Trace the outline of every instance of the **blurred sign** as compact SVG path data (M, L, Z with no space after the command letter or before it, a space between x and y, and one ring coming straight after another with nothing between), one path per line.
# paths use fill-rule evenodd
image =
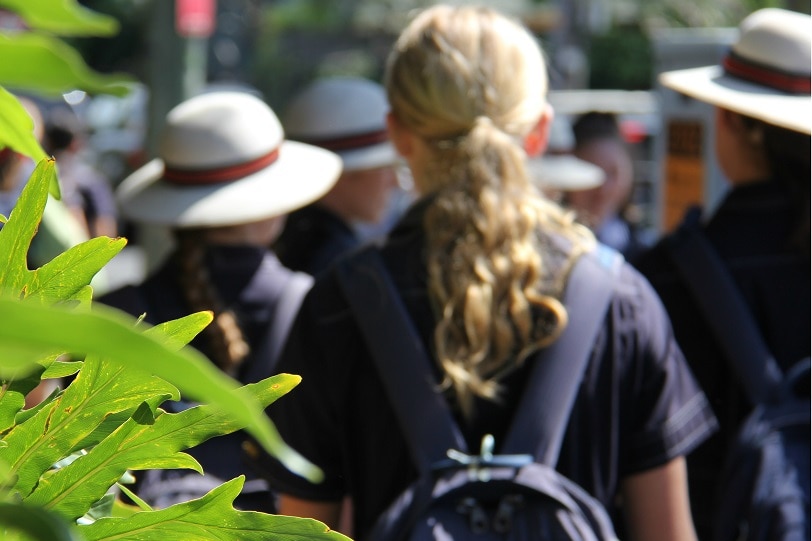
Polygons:
M211 36L215 28L216 12L216 0L176 0L176 11L175 15L176 31L181 37L199 37L203 38Z
M703 126L699 121L683 120L671 120L667 126L666 135L667 139L664 169L664 203L662 215L662 227L664 231L670 231L680 223L686 210L691 206L703 203L705 171L703 157Z

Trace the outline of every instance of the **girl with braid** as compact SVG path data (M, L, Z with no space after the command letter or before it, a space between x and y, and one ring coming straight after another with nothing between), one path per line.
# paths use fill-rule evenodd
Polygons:
M213 312L214 320L191 343L227 374L246 384L274 375L274 362L302 296L313 283L309 276L286 269L267 248L281 231L286 213L314 201L329 190L341 172L340 157L320 148L286 140L276 114L257 97L237 92L216 92L191 98L170 111L159 144L159 157L148 163L123 181L115 194L123 215L134 222L167 226L174 232L175 250L142 284L127 286L102 296L99 301L140 317L153 325L205 310ZM274 511L273 501L265 481L256 477L240 458L244 435L238 433L209 440L189 451L203 466L205 476L186 470L157 470L145 472L138 484L138 494L157 508L198 497L225 481L245 473L247 482L235 505L241 509ZM181 402L164 404L165 409L175 410L189 406Z
M561 298L573 261L597 247L594 236L534 188L524 167L528 156L543 152L553 112L545 99L547 84L543 55L535 40L522 25L488 8L435 6L422 11L400 35L388 61L385 82L391 107L387 122L392 142L410 167L420 196L379 250L408 315L435 365L436 391L450 404L470 449L479 449L484 435L493 434L497 450L516 409L537 352L555 341L570 322ZM713 418L671 335L668 319L648 284L626 264L621 265L611 304L589 361L568 426L558 469L613 511L616 529L624 532L623 516L632 540L695 539L688 503L683 457L713 430ZM288 472L269 456L260 461L274 490L280 493L280 513L317 518L335 528L345 496L353 501L353 534L362 541L381 514L417 476L403 432L370 353L334 269L319 277L304 301L277 369L302 375L303 381L296 391L268 408L285 441L323 469L325 481L315 485Z

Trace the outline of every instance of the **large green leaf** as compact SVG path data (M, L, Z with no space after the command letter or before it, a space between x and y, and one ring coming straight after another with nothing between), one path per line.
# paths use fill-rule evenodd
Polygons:
M93 36L106 37L114 35L119 31L119 23L115 18L92 11L71 0L37 0L33 2L29 0L0 0L0 6L17 13L30 28L37 30L44 30L61 36Z
M200 405L176 414L160 413L154 419L149 408L141 407L134 416L112 434L74 462L42 480L36 490L24 501L58 511L61 516L77 519L84 515L93 503L101 498L109 488L129 469L188 468L200 471L200 467L193 458L179 451L193 447L213 437L233 432L242 428L239 423L211 406ZM242 388L236 392L241 396L258 400L265 407L292 389L301 379L295 376L279 375Z
M33 120L17 98L6 90L0 87L0 127L0 148L9 147L20 153L25 155L37 162L47 157L33 131L34 127Z
M0 503L0 537L5 541L23 540L28 541L81 541L80 537L75 533L75 529L58 515L33 506Z
M36 231L47 201L48 187L55 174L54 160L42 160L38 164L22 192L15 207L12 211L8 221L0 231L0 292L17 296L21 294L29 274L27 266L27 252Z
M108 237L97 237L84 242L69 249L33 272L30 279L25 286L25 295L38 299L45 303L52 303L62 300L69 299L84 289L96 274L114 257L123 249L127 242L124 238L112 239Z
M121 364L88 357L76 378L61 395L47 407L25 422L12 428L3 438L7 447L0 449L0 460L6 463L17 476L14 489L24 496L30 493L39 481L42 474L60 460L67 456L110 415L119 412L131 413L147 399L157 396L159 401L169 398L177 399L178 393L174 386L159 378L147 375L137 370L131 370Z
M105 518L79 528L88 541L165 541L169 539L188 541L210 541L214 539L221 541L265 541L269 539L276 541L309 541L348 540L344 535L328 529L324 524L313 520L271 515L254 512L233 510L232 502L242 489L243 481L241 476L214 489L201 499L175 505L159 511L137 513L127 518Z
M29 91L51 97L58 97L68 90L81 89L91 93L102 93L123 96L130 92L133 79L125 74L110 75L97 73L89 68L77 51L58 39L50 36L30 33L17 33L15 34L0 34L0 56L3 60L0 64L0 84L10 88Z
M321 480L321 472L299 454L285 444L257 401L233 393L240 384L226 376L204 356L192 348L175 351L168 347L165 340L135 331L133 325L134 320L117 311L99 305L91 313L71 312L61 308L41 306L33 303L0 299L0 320L5 322L0 327L0 357L5 363L18 368L30 359L16 359L10 356L16 347L64 348L68 351L97 355L124 369L126 379L143 378L145 374L154 374L177 385L186 397L220 407L231 415L255 437L263 447L294 472L314 481ZM81 378L87 369L87 364L77 379ZM48 333L40 332L47 327Z

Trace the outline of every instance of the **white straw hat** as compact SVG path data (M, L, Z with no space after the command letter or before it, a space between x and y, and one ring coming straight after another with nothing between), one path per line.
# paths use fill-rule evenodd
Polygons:
M292 99L282 116L282 121L289 138L331 150L339 154L343 161L344 170L359 170L391 165L396 162L397 156L387 137L386 120L389 106L384 87L370 80L354 77L332 77L315 80Z
M754 12L743 20L739 27L740 36L720 65L661 73L659 80L665 86L699 100L781 127L808 134L812 132L812 98L810 94L810 72L812 41L812 19L809 15L776 8L766 8Z
M191 98L169 111L159 144L159 157L147 163L124 180L116 191L116 198L124 216L135 221L187 228L248 223L284 214L318 199L333 186L341 171L341 160L337 155L320 148L285 140L283 129L275 114L261 99L243 92L211 92Z

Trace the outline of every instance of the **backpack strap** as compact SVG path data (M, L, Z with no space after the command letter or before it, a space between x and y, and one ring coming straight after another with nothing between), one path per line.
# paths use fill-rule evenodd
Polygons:
M377 366L409 445L413 460L419 472L426 473L446 458L449 448L466 452L466 444L442 394L438 392L430 358L402 302L378 251L368 247L338 266L339 282ZM589 325L590 329L566 340L566 344L548 348L537 357L532 382L524 396L521 406L523 412L514 423L505 450L522 452L542 450L550 464L555 463L574 399L596 335L601 323L613 291L606 268L616 269L622 259L617 252L606 248L600 251L601 257L588 256L580 258L571 276L567 292L567 305L571 323L568 328ZM560 378L553 381L542 381L542 393L534 386L547 377ZM545 405L555 413L549 415L538 414ZM560 362L552 362L551 355L565 354ZM573 362L571 355L579 355L583 358Z
M689 212L680 228L666 242L666 248L679 274L733 370L739 377L746 394L753 405L769 400L780 390L783 374L774 357L764 342L761 332L732 276L714 248L698 227L698 208Z
M365 342L372 356L410 448L413 461L421 475L428 473L436 463L445 459L448 449L466 450L466 443L442 395L437 389L430 358L405 308L378 250L374 246L361 249L354 257L345 259L337 266L339 283L356 319Z
M282 293L276 304L273 316L264 338L258 349L252 353L252 362L243 375L242 379L247 383L257 382L272 375L273 371L292 325L298 312L303 299L314 283L314 279L310 275L300 272L292 272L283 288Z
M620 253L604 245L598 245L598 250L581 255L569 275L563 301L568 313L568 324L560 337L552 344L529 359L534 365L517 411L506 437L502 451L508 453L533 451L538 461L551 467L555 467L577 393L613 296L615 279L624 259Z

